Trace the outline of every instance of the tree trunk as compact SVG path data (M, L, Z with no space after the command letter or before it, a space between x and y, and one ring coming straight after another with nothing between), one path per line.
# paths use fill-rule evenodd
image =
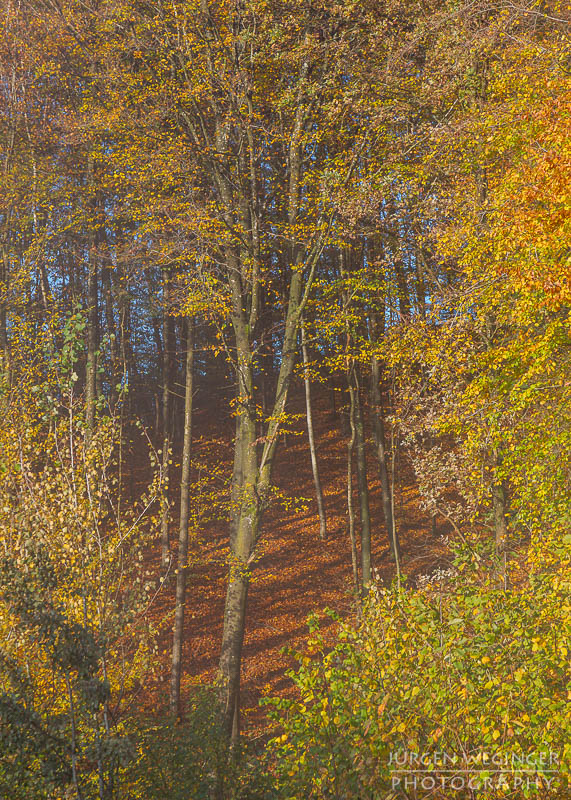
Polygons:
M98 337L98 273L96 247L94 242L90 248L89 261L88 292L87 301L88 308L87 321L87 351L86 374L86 428L87 436L91 437L94 429L97 393L97 359Z
M354 587L356 596L360 596L359 574L358 567L358 559L355 534L355 514L353 502L353 498L352 475L353 471L352 464L356 434L355 430L354 411L354 394L350 394L349 422L350 428L350 437L347 443L347 499L348 529L351 547L352 570Z
M126 396L126 405L131 409L132 401L132 387L137 384L138 374L137 365L132 345L131 336L131 299L128 292L124 287L127 279L124 273L117 276L115 291L116 297L118 298L119 316L120 323L119 327L121 360L122 368L122 387L129 389Z
M10 382L10 356L7 326L6 297L8 284L8 256L4 247L2 247L2 259L0 263L0 348L2 360L0 364L0 370L2 379L6 381L9 386Z
M359 377L354 357L352 353L354 344L354 333L351 322L347 318L345 322L346 336L346 361L347 365L346 376L350 404L349 421L351 429L351 436L354 432L356 456L357 480L360 510L361 544L361 580L363 597L367 594L371 579L371 534L369 496L367 480L365 439L360 394ZM340 271L343 279L351 272L353 257L353 251L348 247L341 252ZM350 301L348 290L343 290L343 304L346 309Z
M86 434L89 439L94 431L97 391L97 367L98 329L98 262L97 249L98 239L96 222L92 220L94 230L89 245L88 275L87 312L87 350L86 373ZM95 190L94 157L90 154L88 161L88 184L91 190ZM97 212L97 202L93 201L93 215Z
M239 717L240 713L239 700L241 657L245 629L247 598L250 576L250 565L258 536L261 507L260 498L256 489L257 478L255 420L246 414L240 425L238 447L241 453L237 459L240 463L235 473L242 480L232 491L239 507L231 526L231 556L224 614L223 635L220 663L220 670L224 680L223 706L224 728L228 739L236 744L240 728Z
M385 435L384 428L384 416L380 384L380 365L378 360L374 355L371 364L371 395L373 415L373 430L376 448L381 486L382 500L386 530L392 557L397 560L399 553L399 545L393 518L392 507L392 493L386 461Z
M505 489L503 482L493 485L492 491L494 516L495 544L497 553L500 554L504 552L507 536L507 527L505 511Z
M101 272L102 292L104 298L105 320L108 335L110 339L111 372L110 379L110 403L112 408L115 408L118 395L117 382L118 384L120 354L115 315L114 299L112 288L111 273L113 269L113 265L110 258L109 245L105 231L104 230L102 236L105 249L105 262L102 266Z
M228 741L236 740L239 730L239 694L241 658L250 570L260 530L261 517L270 491L272 470L295 362L300 319L315 277L316 268L325 244L326 216L315 226L316 234L309 247L302 246L295 228L299 214L304 164L304 134L309 120L306 90L310 68L309 61L304 59L300 67L298 97L287 146L287 185L284 221L289 226L287 270L283 273L288 276L287 307L283 337L274 350L280 353L280 361L270 415L266 423L262 450L258 456L256 428L257 410L254 375L263 284L259 230L261 210L260 195L264 182L261 175L257 129L251 95L243 97L250 115L243 115L242 135L236 162L226 157L231 150L231 128L228 116L218 101L213 108L213 145L217 156L209 161L212 179L218 193L227 230L236 230L236 224L247 234L241 243L227 242L222 249L231 301L231 315L236 357L236 434L231 514L229 569L220 662L223 727ZM206 0L201 1L206 38L214 38L216 33ZM231 179L235 163L242 164L243 183ZM202 137L210 138L201 124Z
M194 337L194 321L188 317L186 321L187 330L185 376L185 403L181 481L178 553L176 580L175 615L173 634L173 644L170 704L172 715L180 715L180 697L181 663L187 571L188 546L189 540L190 492L192 425Z
M170 518L169 487L169 480L171 453L170 428L171 392L170 382L171 372L170 364L171 356L170 348L172 336L171 334L172 320L169 313L170 293L170 276L165 269L163 280L163 346L162 379L162 475L164 490L163 504L161 518L161 564L164 570L168 565L170 560L169 526Z
M410 316L410 304L406 274L405 273L404 262L401 256L398 252L399 243L395 240L394 251L394 267L397 284L400 318L405 318Z
M255 406L253 400L254 385L250 336L241 299L241 290L234 282L233 324L237 348L237 396L238 400L233 474L231 492L230 557L224 615L220 667L222 680L223 728L228 741L236 743L239 732L239 696L241 657L245 626L250 563L257 539L260 513L260 496L257 490L259 473L256 443L257 436ZM227 254L228 262L232 264L233 252Z
M366 464L366 452L364 430L359 385L356 373L356 368L354 368L354 383L350 384L351 402L354 409L357 478L360 507L361 529L361 578L363 595L367 594L372 577L371 566L371 532L369 498Z
M300 326L301 345L304 370L304 378L306 409L306 415L310 452L312 469L316 493L316 498L320 523L320 538L324 540L326 537L326 520L321 483L319 474L314 436L310 380L308 367L309 363L306 343L304 322L302 319Z
M279 370L272 411L268 421L263 449L258 462L256 424L256 406L254 400L253 354L251 338L252 326L247 323L238 278L239 270L233 267L232 256L227 256L233 292L233 309L232 316L237 352L237 389L238 407L233 480L231 498L232 514L230 534L230 560L223 630L220 669L223 685L222 694L224 731L229 740L239 732L239 703L238 699L242 646L245 628L246 608L250 569L260 531L260 522L270 489L271 475L281 426L296 358L296 345L302 307L303 274L300 268L292 271ZM307 297L309 278L305 283Z

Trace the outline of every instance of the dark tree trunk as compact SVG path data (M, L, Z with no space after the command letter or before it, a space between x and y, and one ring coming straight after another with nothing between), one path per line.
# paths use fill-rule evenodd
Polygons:
M371 365L371 392L373 424L373 428L381 486L382 502L388 541L393 558L397 559L399 555L399 543L392 511L392 490L386 460L386 455L384 421L384 410L382 405L380 365L378 360L374 355Z

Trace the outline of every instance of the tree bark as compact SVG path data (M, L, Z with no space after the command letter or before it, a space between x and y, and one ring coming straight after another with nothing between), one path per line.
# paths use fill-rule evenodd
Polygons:
M506 505L505 488L502 482L493 485L492 492L494 516L494 525L496 552L499 554L503 553L506 545L507 533L507 527L505 509Z
M305 324L301 319L300 328L301 345L304 370L304 378L306 409L306 417L312 469L313 476L316 494L316 498L320 523L320 538L325 540L326 536L326 520L321 483L319 474L314 435L312 407L310 379L309 376L309 362L305 334Z
M381 486L382 502L388 541L393 559L397 559L399 555L399 545L392 512L392 490L386 460L385 433L384 428L384 416L380 384L381 377L379 360L374 355L371 364L371 394L373 417L373 428Z
M267 426L263 449L258 462L256 442L256 413L254 399L253 356L251 334L239 289L238 270L230 268L229 273L233 294L233 307L232 318L237 348L237 393L238 405L234 468L232 487L232 515L230 537L231 551L224 619L220 667L223 684L223 723L225 732L229 740L239 732L239 706L238 699L242 646L245 629L246 607L251 565L260 531L260 523L270 489L273 464L295 362L297 337L303 305L302 298L307 296L309 278L304 282L302 271L298 269L292 271L282 348L282 355L272 411ZM232 256L227 255L228 263L232 264Z
M182 643L183 639L189 534L190 504L191 451L192 437L193 372L194 350L194 321L187 317L185 377L185 402L183 444L181 472L179 532L175 603L175 618L174 622L170 704L172 715L180 715L180 690L182 659Z
M254 388L254 333L259 317L262 283L259 273L259 245L257 237L258 199L256 195L258 182L252 128L247 125L246 136L250 153L249 184L251 194L249 198L252 268L250 277L243 276L243 260L235 247L226 245L224 254L232 305L231 317L236 349L237 401L237 430L232 488L232 514L230 534L230 558L220 663L222 683L223 726L227 740L236 742L239 731L239 692L241 659L250 571L260 531L260 522L270 489L271 474L296 356L296 346L301 315L313 282L318 259L323 249L323 233L319 233L310 250L303 249L298 241L292 238L289 243L291 269L287 294L287 308L281 348L281 358L271 412L266 427L262 452L258 458L256 442L256 408ZM306 123L305 86L309 65L305 62L301 68L299 95L288 151L289 174L287 201L287 222L293 229L299 210L302 163L302 134ZM213 174L225 209L225 221L229 230L233 227L233 186L215 165ZM216 150L221 153L227 152L228 130L225 121L219 115L216 121Z
M352 479L353 469L352 465L354 448L356 436L354 414L354 394L350 394L349 422L350 430L350 437L347 443L347 499L348 529L351 548L352 570L354 587L356 596L360 597L360 589L358 563L358 558L355 533L355 514L353 502L353 492Z
M349 387L354 418L356 455L357 478L360 508L361 534L361 578L363 595L367 594L372 577L371 550L371 531L369 497L367 477L365 437L360 394L360 389L355 367L353 368L354 380Z
M6 306L8 282L8 266L9 262L7 253L4 245L2 248L2 259L0 262L0 349L2 356L2 361L0 364L0 370L2 374L2 378L10 385L10 354L8 333L7 326L7 315Z
M87 294L87 348L86 371L86 438L90 438L94 430L97 393L97 354L99 333L98 326L98 259L97 248L98 242L97 221L92 219L93 232L89 239ZM93 196L92 207L92 213L95 218L98 211L98 205L96 196L94 156L91 152L88 157L87 172L87 181L89 189Z
M94 241L90 247L89 260L88 291L87 302L88 307L87 318L87 351L86 374L86 435L90 438L94 430L97 393L97 359L98 337L98 271L96 245Z
M170 276L165 269L163 276L163 349L162 372L162 475L164 489L163 504L161 518L161 565L164 570L169 565L170 557L169 524L170 520L169 483L171 452L170 430L171 412L171 388L170 384L171 372L171 353L170 349L172 337L171 333L172 319L169 313L170 295Z

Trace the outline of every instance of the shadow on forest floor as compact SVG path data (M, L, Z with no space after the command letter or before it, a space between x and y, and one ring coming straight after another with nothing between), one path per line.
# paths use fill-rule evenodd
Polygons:
M258 705L263 694L292 695L294 685L284 672L294 664L291 657L281 653L284 647L302 648L308 632L306 622L308 614L330 607L345 617L353 610L351 555L346 512L346 443L327 404L318 400L314 413L320 470L326 505L328 536L324 542L319 537L319 525L306 435L287 436L287 445L280 443L273 480L285 498L310 498L305 507L296 512L275 501L265 516L259 552L248 601L247 629L244 643L241 700L244 711L245 730L260 733L265 724L264 712ZM215 678L220 648L225 589L227 534L225 522L210 523L200 535L201 546L189 575L182 686L183 697L197 681L212 682ZM429 519L420 509L412 471L403 459L396 491L396 517L401 542L403 571L411 580L441 564L445 549L438 537L448 532L447 524L439 525L434 535ZM372 444L368 456L371 515L373 528L372 555L374 569L383 583L391 582L394 574L383 519L379 481ZM171 580L150 609L151 620L160 629L159 650L164 680L144 697L150 708L156 708L157 697L167 695L173 607L173 584ZM219 419L201 409L196 415L195 428L203 434L195 444L194 456L207 463L232 463L231 444L221 441ZM323 616L324 635L333 637L335 626L329 617ZM291 403L293 412L303 411L301 395L294 395ZM149 553L148 566L158 565L158 553ZM177 506L177 498L173 496L173 511ZM172 542L177 534L173 524Z

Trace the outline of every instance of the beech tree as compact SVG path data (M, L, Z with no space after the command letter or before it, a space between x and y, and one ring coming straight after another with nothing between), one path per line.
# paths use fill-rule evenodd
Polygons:
M179 165L185 157L192 166L161 187L153 183L160 200L151 211L153 236L162 237L158 221L168 202L170 230L175 219L188 231L169 256L195 263L197 285L218 314L219 346L233 365L236 387L234 406L236 429L231 497L230 561L220 668L223 679L227 735L238 732L239 678L249 579L268 499L279 432L287 416L286 402L294 368L300 324L326 246L334 241L339 196L352 178L366 147L379 135L375 118L365 122L358 110L368 86L366 67L377 68L388 48L377 50L382 32L376 21L374 4L359 7L326 4L299 9L278 3L266 6L203 3L159 9L154 14L133 8L127 57L137 70L125 73L123 22L105 23L116 29L108 44L122 121L135 141L146 142L140 115L133 126L134 93L125 92L123 85L144 86L145 101L163 125L152 130L159 142L157 158ZM261 419L260 350L266 320L261 313L264 297L275 297L281 319L279 338L273 334L277 365L272 398L265 418ZM126 132L116 128L118 142Z

